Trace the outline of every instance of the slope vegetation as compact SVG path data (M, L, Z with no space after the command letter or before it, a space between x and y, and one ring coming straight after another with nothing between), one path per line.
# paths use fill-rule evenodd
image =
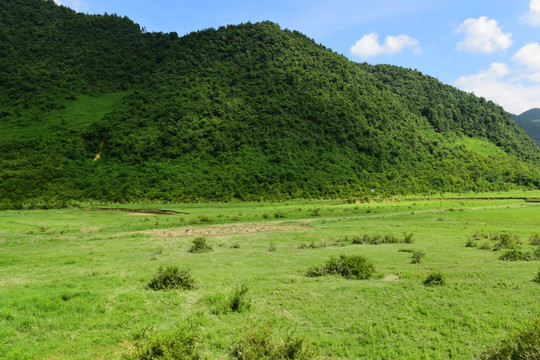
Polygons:
M122 200L146 198L169 200L215 199L220 200L336 196L365 196L373 189L379 194L485 190L502 190L514 187L538 187L540 150L500 106L455 89L421 73L392 66L374 66L354 63L294 31L283 30L274 23L245 24L201 31L179 38L176 34L146 33L127 18L77 14L46 0L10 0L1 4L1 29L2 63L10 63L11 68L0 67L1 90L10 94L0 105L2 134L0 140L0 194L6 202L79 198ZM38 41L46 43L40 57L31 56Z

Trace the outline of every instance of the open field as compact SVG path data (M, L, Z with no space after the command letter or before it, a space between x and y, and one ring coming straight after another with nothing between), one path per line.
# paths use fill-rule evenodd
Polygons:
M503 261L498 258L509 249L492 250L500 244L497 236L506 234L521 251L534 254L538 247L530 244L531 235L540 234L540 203L521 198L540 199L540 191L506 196L480 195L478 199L418 199L352 204L337 200L211 204L86 204L70 209L0 211L0 359L115 359L129 352L138 337L176 328L187 323L194 325L200 337L200 348L211 359L228 359L235 343L257 328L271 329L282 339L293 333L322 355L334 359L471 359L540 316L540 284L533 282L540 269L538 258L527 261ZM376 271L369 280L352 280L336 276L306 277L306 270L339 255L363 255L372 261ZM197 286L192 290L153 291L146 286L161 265L174 265L190 269ZM247 286L251 307L243 312L219 311L219 301L240 284ZM413 234L413 243L376 244L354 244L355 239L391 236L401 240L405 234ZM203 253L188 253L196 237L204 237L214 251ZM441 271L446 281L442 286L424 286L423 281L433 271ZM413 250L425 253L419 264L410 263ZM161 214L156 208L175 211Z

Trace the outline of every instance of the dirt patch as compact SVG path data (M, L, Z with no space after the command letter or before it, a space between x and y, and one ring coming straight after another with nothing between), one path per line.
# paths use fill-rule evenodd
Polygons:
M399 275L395 275L389 274L391 275L386 275L383 279L383 281L396 281L400 280L400 276Z
M83 232L88 233L93 233L98 231L102 229L99 227L91 227L83 229Z
M165 238L176 237L210 236L220 236L257 233L280 231L288 231L311 228L309 226L303 225L264 224L236 224L232 225L219 225L204 227L190 227L173 229L145 231L154 236Z
M140 209L120 208L98 208L97 211L109 211L124 212L133 213L133 215L187 215L190 213L181 212L178 212L173 210L151 209Z

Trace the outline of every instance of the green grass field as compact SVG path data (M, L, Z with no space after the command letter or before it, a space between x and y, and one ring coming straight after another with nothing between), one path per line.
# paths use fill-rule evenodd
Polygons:
M322 356L335 359L472 359L540 316L540 284L533 281L540 269L540 261L503 261L498 258L509 249L492 250L497 246L496 235L507 234L522 252L534 253L538 249L528 241L532 235L539 234L540 203L517 198L540 198L540 191L501 198L424 200L420 199L352 204L341 201L293 201L280 203L128 204L84 204L70 209L0 211L0 359L117 359L128 353L140 337L191 324L199 334L201 351L210 359L229 359L235 343L257 328L271 329L276 336L284 338L290 335L303 339ZM338 276L306 277L307 268L324 264L330 256L363 255L373 262L376 271L369 280L351 280ZM190 269L198 287L192 290L154 291L146 286L161 265L173 265ZM247 286L251 307L243 312L218 312L219 301L241 284ZM392 235L399 239L411 232L415 242L377 245L353 244L352 240L363 236ZM214 251L202 253L188 253L194 239L203 236ZM424 286L423 281L432 271L441 271L446 283L440 286ZM425 252L420 263L411 264L411 251ZM177 214L149 214L150 209L175 210ZM128 208L135 211L106 211L105 209Z

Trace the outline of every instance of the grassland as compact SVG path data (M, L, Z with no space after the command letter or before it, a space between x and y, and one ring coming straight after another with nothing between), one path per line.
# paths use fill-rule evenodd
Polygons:
M509 234L523 251L533 252L537 247L529 244L529 237L539 233L540 203L527 201L523 198L540 198L540 192L458 199L404 199L394 201L350 204L341 200L297 201L269 203L139 204L82 204L68 209L0 211L0 359L115 359L129 352L138 337L192 324L199 331L202 351L211 359L228 359L235 343L255 328L264 327L283 337L293 334L304 339L320 354L334 359L470 359L540 316L540 285L532 281L540 270L540 261L503 261L498 258L506 250L492 251L496 244L495 234ZM374 263L375 273L369 280L351 280L336 276L305 277L306 270L338 255L363 255ZM149 280L161 265L174 265L190 269L197 286L192 290L153 291L146 286ZM243 283L252 304L248 310L236 313L219 311L217 301ZM399 238L412 233L414 242L376 245L353 244L352 238L392 235ZM214 251L202 253L188 253L194 239L203 236ZM429 287L421 284L432 271L442 272L445 285ZM411 264L411 251L426 253L419 264ZM175 210L176 214L155 214L152 209ZM106 211L126 207L133 211ZM476 247L465 247L468 240Z

